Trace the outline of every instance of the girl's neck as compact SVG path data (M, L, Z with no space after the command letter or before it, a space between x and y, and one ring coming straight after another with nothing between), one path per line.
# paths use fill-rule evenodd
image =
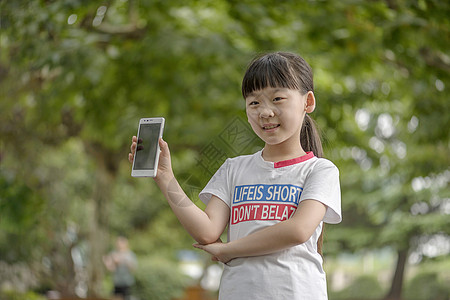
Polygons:
M306 155L306 153L301 146L299 142L298 145L291 145L281 143L283 144L271 145L266 144L263 151L262 156L264 160L272 162L277 162L292 159Z

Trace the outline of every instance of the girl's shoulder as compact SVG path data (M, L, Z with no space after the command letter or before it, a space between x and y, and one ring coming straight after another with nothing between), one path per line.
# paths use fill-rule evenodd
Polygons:
M245 162L250 162L256 160L258 160L261 155L261 150L257 152L252 154L242 155L237 156L229 158L226 159L225 163L232 164L241 164Z
M317 158L313 161L311 168L312 173L313 172L330 171L339 173L339 169L338 168L332 161L326 158L319 158L315 157Z
M330 160L326 158L322 158L324 157L320 158L317 158L317 164L321 165L322 166L326 166L331 167L333 166L337 168L337 166Z
M236 156L236 157L227 158L223 164L222 163L221 169L227 170L229 172L240 172L244 170L252 170L259 167L260 163L260 151L258 152L253 154Z

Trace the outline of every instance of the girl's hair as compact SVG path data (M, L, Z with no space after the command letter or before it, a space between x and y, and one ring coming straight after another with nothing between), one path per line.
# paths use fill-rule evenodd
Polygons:
M276 52L262 55L254 59L250 64L244 76L242 83L242 94L245 100L252 92L268 87L279 88L286 88L300 91L303 95L310 91L314 92L313 77L313 73L311 68L307 62L300 56L292 53L284 52ZM303 123L300 136L301 145L304 151L312 151L316 157L323 157L323 151L320 134L314 120L306 113ZM323 235L324 227L322 225L322 232L318 240L317 247L319 253L322 254Z

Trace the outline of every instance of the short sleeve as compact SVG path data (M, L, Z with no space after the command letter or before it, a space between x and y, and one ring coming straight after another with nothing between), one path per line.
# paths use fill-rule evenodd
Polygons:
M203 190L199 194L200 200L207 205L213 195L219 198L223 201L230 207L231 205L231 199L229 187L229 182L228 177L229 171L229 167L230 163L228 158L212 177Z
M341 207L341 195L339 179L339 170L331 161L324 159L319 159L311 171L306 177L303 190L301 196L300 201L305 200L315 200L319 201L327 206L327 209L323 221L327 223L336 224L342 222Z

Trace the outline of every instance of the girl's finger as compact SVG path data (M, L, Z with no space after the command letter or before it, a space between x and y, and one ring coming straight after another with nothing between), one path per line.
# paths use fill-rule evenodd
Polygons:
M165 152L166 151L168 150L168 146L167 142L165 142L161 137L159 140L159 144L161 151Z
M131 152L134 153L135 150L137 145L137 138L138 137L134 136L132 138L132 143L130 147Z
M159 144L161 152L162 157L163 156L167 156L168 157L170 156L170 152L169 147L167 142L165 142L161 137L159 140Z

